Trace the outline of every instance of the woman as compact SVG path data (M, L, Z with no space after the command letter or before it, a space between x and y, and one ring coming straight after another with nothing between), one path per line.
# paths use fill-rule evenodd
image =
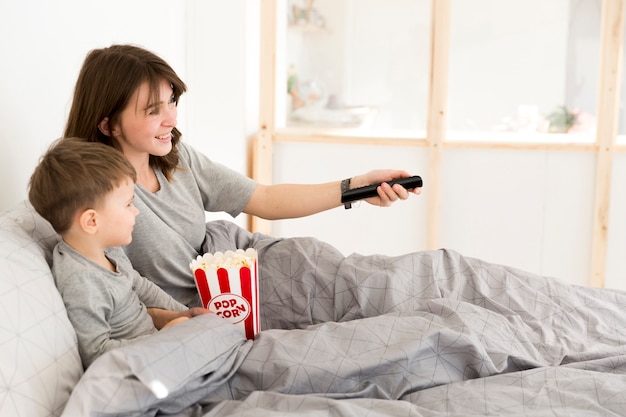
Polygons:
M334 248L313 239L276 239L260 234L252 234L232 223L222 221L205 223L205 211L224 211L235 217L241 212L267 219L280 219L306 216L340 206L341 190L382 182L376 197L365 200L374 205L388 206L399 199L408 199L409 191L397 184L392 187L384 181L410 176L403 170L377 170L339 182L309 185L282 184L276 185L263 185L210 160L181 141L181 134L176 127L178 100L187 87L169 65L150 51L132 45L114 45L107 48L93 50L87 56L79 74L64 137L80 137L110 145L122 151L137 171L136 204L140 211L135 228L133 242L126 250L134 267L184 304L191 306L199 302L188 263L201 253L249 247L259 249L262 305L269 311L270 297L275 296L279 311L273 311L281 323L268 318L263 327L291 327L329 320L338 320L334 303L323 307L321 317L310 303L322 294L312 294L311 286L328 288L334 278L317 276L314 272L324 260L309 257L317 251L332 253L340 264L343 258ZM284 322L284 316L294 309L312 310L306 318L299 316ZM290 290L278 291L278 277L286 277ZM292 297L305 299L303 306L285 306ZM300 297L294 287L296 281L301 288ZM336 296L331 291L324 296L330 300Z
M130 46L114 46L89 53L79 76L65 135L103 142L121 150L137 172L134 204L139 210L128 254L134 267L188 307L199 301L188 263L201 253L227 249L255 247L259 257L261 328L304 328L314 323L344 321L387 314L392 315L337 325L330 323L280 337L292 342L285 346L268 332L251 360L247 355L250 372L241 371L218 392L219 399L259 390L294 392L292 376L305 374L306 383L298 384L302 392L346 392L351 394L407 399L423 386L547 366L566 364L570 370L585 369L592 364L614 368L615 358L624 356L626 295L620 292L567 285L556 280L470 258L446 250L418 252L395 257L343 255L330 245L311 238L278 239L251 233L227 221L205 223L205 210L223 210L234 216L242 212L272 219L308 215L340 205L340 182L315 185L262 185L215 163L180 141L180 133L176 128L176 103L186 87L164 61L147 51ZM375 171L352 178L353 187L408 175L404 171ZM382 186L371 203L385 205L409 195L403 188ZM372 375L392 385L365 382ZM266 378L270 367L278 378ZM362 365L373 364L370 373ZM389 385L394 393L383 391Z

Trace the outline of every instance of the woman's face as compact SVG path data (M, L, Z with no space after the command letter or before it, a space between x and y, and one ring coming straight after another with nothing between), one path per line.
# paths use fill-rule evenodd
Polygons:
M112 126L111 133L118 141L124 154L131 162L136 159L147 159L149 155L162 156L167 155L172 149L172 131L177 123L177 106L171 85L163 79L160 84L158 102L153 102L149 83L144 81L131 98L126 108L121 112L117 124Z

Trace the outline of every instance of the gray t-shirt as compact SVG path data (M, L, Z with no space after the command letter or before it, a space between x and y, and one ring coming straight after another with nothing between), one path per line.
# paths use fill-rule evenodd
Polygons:
M256 182L239 173L215 162L181 141L178 146L180 156L179 169L174 170L172 182L168 182L161 171L155 171L161 188L153 194L139 185L135 186L135 205L139 210L133 234L133 241L125 250L135 269L158 285L177 300L189 306L197 303L197 292L189 264L194 259L203 252L202 248L206 235L206 219L205 210L211 212L225 212L234 217L242 212L256 187ZM233 246L225 249L237 249Z
M113 272L91 261L61 240L54 249L52 271L59 291L63 299L70 320L77 334L79 353L86 369L95 359L105 352L156 332L151 316L147 312L147 307L152 307L184 312L187 308L176 301L157 286L134 270L123 250L118 247L107 248L106 255L117 267L117 271Z

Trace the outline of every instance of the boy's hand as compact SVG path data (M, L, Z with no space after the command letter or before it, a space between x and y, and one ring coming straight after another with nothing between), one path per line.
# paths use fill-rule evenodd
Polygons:
M200 307L193 307L182 313L185 317L189 317L189 318L204 314L213 314L214 312L208 309L207 309Z
M200 307L193 307L183 312L178 313L179 316L167 322L161 329L163 329L187 320L193 317L204 314L209 314L213 313L211 310Z
M154 325L157 329L161 329L165 327L172 321L181 318L189 319L190 318L202 314L213 313L210 310L199 307L194 307L189 309L182 312L173 311L157 308L147 308L148 314L152 317Z
M183 316L171 320L164 325L161 329L161 330L174 325L181 322L188 320L189 320L189 317Z

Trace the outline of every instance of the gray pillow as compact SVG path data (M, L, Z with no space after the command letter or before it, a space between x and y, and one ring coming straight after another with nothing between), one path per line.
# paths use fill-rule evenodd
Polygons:
M0 416L31 417L60 416L73 388L84 372L78 352L75 332L67 316L63 302L55 286L49 266L50 254L59 237L52 228L26 201L0 215L0 330L0 399Z

